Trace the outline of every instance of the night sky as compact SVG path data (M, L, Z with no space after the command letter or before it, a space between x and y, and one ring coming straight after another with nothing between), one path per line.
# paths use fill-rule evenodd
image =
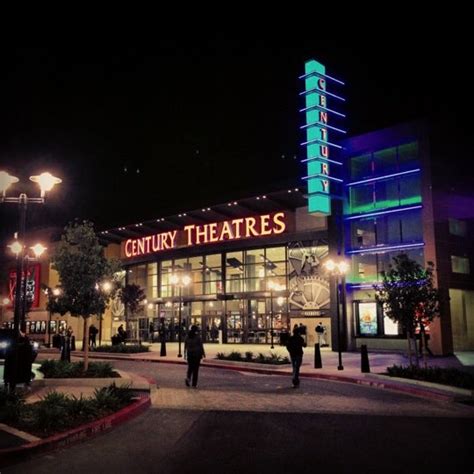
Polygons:
M467 61L470 57L458 44L438 41L398 42L396 46L354 41L339 43L325 40L257 41L218 40L192 43L157 39L155 44L131 48L62 46L46 49L3 49L0 82L0 167L25 180L47 168L65 181L51 195L46 204L30 210L28 226L33 227L51 223L61 226L74 217L92 219L99 230L194 209L268 191L285 182L295 182L301 169L299 164L301 135L299 131L302 83L297 78L302 74L305 60L315 58L327 65L327 72L346 81L346 127L351 135L426 116L447 132L437 136L447 147L459 142L468 144L456 158L466 165L472 160L471 125L467 115L473 104ZM2 234L14 230L15 209L0 205ZM32 196L37 191L29 186L26 190Z

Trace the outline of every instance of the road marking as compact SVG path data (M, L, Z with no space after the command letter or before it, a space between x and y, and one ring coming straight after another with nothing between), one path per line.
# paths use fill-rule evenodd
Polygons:
M19 430L9 426L2 423L0 423L0 429L15 436L23 439L30 442L38 441L42 438L39 438L35 436L25 432Z

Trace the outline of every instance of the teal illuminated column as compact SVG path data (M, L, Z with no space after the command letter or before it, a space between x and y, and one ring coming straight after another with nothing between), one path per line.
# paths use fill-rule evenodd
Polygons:
M306 150L308 201L308 212L325 215L329 215L331 211L330 186L329 149L327 145L328 139L328 130L327 126L328 119L326 91L325 66L315 60L311 60L305 63L305 110Z

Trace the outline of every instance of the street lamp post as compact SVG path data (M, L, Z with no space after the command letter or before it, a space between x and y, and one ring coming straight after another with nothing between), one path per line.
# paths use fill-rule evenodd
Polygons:
M182 295L182 291L184 287L188 286L191 281L191 277L185 274L181 275L182 274L173 274L170 278L171 284L178 288L179 294L179 313L178 318L179 316L178 337L178 353L177 357L182 357L181 348L181 344L182 340L181 336L182 330L182 299L183 299Z
M46 192L50 191L55 185L61 183L60 179L53 176L49 173L43 173L37 176L31 176L30 180L38 184L41 192L40 197L28 197L25 193L21 193L18 197L7 197L6 192L11 185L18 182L18 178L10 175L4 171L0 171L0 202L18 204L19 208L19 229L17 233L17 238L21 243L24 239L26 224L26 212L28 204L44 204ZM22 279L24 271L24 248L20 247L17 257L16 280L16 289L14 319L14 326L15 334L19 336L20 325L22 312L22 303L21 299Z
M270 314L271 342L271 349L274 349L274 337L273 322L273 318L274 314L273 307L274 291L280 291L284 288L282 286L270 280L268 283L268 287L270 290L270 300L271 298L270 310L271 316Z
M333 260L328 260L324 265L327 270L335 277L336 303L336 316L337 334L338 356L338 370L344 370L342 362L341 335L340 306L341 300L340 296L339 277L341 278L342 296L343 311L345 315L345 276L349 267L346 261L342 260L338 262L334 262Z
M0 171L0 203L7 203L18 204L19 208L19 228L17 234L17 238L20 242L24 240L26 224L26 212L28 204L44 204L46 192L50 191L55 185L61 183L60 179L53 176L49 173L43 173L39 175L30 177L30 180L36 183L40 186L40 197L35 197L29 198L25 193L21 193L18 197L7 197L6 192L11 185L18 182L20 180L4 171ZM14 390L18 376L19 363L18 358L18 345L20 334L20 325L22 318L22 281L24 270L24 249L22 245L17 256L16 275L16 284L14 314L14 330L15 336L11 350L11 357L7 357L5 361L5 382ZM6 376L8 372L8 381Z

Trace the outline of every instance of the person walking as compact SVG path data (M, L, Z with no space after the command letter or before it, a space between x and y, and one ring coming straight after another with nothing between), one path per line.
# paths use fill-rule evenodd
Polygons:
M325 331L325 327L323 326L322 322L318 322L320 323L316 326L315 331L317 335L318 339L318 344L319 342L320 347L323 347L326 343L324 335Z
M93 323L91 325L89 328L89 344L90 348L95 348L96 346L96 337L99 331L98 330Z
M184 346L184 357L188 364L187 373L185 384L189 387L191 383L193 388L197 388L198 375L201 359L205 358L205 353L203 344L201 338L198 334L198 328L196 325L192 325L190 330L185 339Z
M293 329L293 335L289 337L287 342L286 347L290 355L293 371L292 378L293 388L298 388L300 383L299 378L300 367L302 363L303 355L303 347L306 347L306 344L302 336L300 335L298 326Z

